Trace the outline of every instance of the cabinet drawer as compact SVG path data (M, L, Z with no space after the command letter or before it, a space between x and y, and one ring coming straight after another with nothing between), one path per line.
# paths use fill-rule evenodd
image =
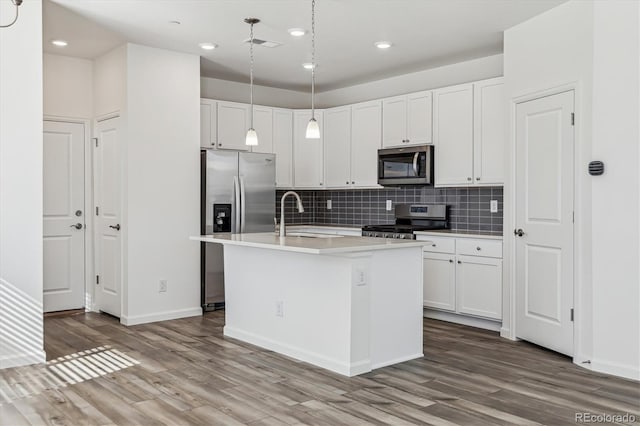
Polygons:
M455 247L456 243L454 238L443 238L427 236L420 236L419 240L425 240L433 243L423 246L423 251L426 252L451 253L451 254L455 253Z
M502 242L494 240L464 239L457 239L456 243L457 249L457 254L463 255L502 258Z

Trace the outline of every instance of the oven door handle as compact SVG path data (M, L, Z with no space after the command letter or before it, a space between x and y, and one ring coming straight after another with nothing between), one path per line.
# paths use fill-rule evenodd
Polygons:
M413 163L413 170L416 177L420 177L418 175L418 161L420 153L421 152L417 152L414 154Z

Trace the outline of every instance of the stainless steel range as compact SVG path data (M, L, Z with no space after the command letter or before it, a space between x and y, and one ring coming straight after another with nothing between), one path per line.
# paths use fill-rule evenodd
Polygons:
M395 224L367 225L362 228L362 236L387 238L406 239L416 239L414 231L419 231L439 229L448 229L449 225L448 221L447 206L443 204L396 204L395 209Z

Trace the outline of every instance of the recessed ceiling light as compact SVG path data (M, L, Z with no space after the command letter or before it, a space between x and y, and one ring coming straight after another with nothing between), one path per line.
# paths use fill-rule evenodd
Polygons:
M388 41L379 41L373 44L380 49L387 49L391 47L392 45L392 43Z
M51 41L52 44L58 47L66 47L68 44L68 42L64 40L57 39Z
M200 43L199 46L204 50L213 50L217 48L218 46L217 44L211 43Z
M298 37L304 36L306 34L306 30L305 30L301 28L292 28L288 30L288 31L291 36Z
M314 64L310 63L303 63L302 65L305 69L310 70L314 68L315 67Z

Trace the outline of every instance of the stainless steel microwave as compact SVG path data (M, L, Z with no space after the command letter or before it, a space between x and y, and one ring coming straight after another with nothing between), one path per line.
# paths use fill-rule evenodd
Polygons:
M382 149L378 150L378 183L383 186L406 185L433 185L433 180L434 158L432 145L423 145L419 146Z

